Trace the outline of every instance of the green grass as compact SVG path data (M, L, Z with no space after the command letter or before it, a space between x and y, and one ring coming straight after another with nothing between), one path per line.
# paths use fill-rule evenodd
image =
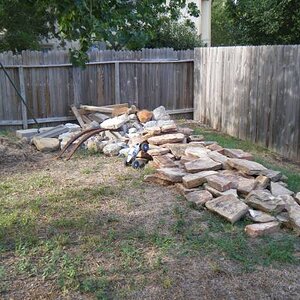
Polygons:
M195 128L195 134L202 134L207 141L215 141L219 143L222 147L227 148L234 148L241 149L248 152L252 153L255 161L262 164L268 168L271 169L282 172L286 176L288 177L287 183L290 189L296 192L300 191L300 168L299 164L294 164L290 162L285 161L273 152L261 146L252 143L248 141L244 141L230 136L210 129L202 128Z
M9 175L0 182L0 253L9 258L1 261L0 270L0 299L9 289L10 280L20 280L24 278L30 282L30 278L34 280L42 278L46 285L50 285L61 293L62 297L71 298L72 292L81 293L87 297L98 299L111 299L130 298L133 291L142 290L145 285L158 285L165 289L171 289L174 284L169 262L184 259L192 260L207 256L213 259L212 267L216 273L221 271L218 258L226 259L236 262L243 270L252 271L258 266L283 266L300 263L295 254L299 246L298 238L286 231L283 235L273 236L268 238L250 239L244 234L244 227L248 222L240 222L233 226L211 213L202 211L197 218L190 218L191 209L181 195L175 198L172 206L165 209L155 226L149 228L142 222L137 224L134 220L139 219L139 213L144 213L145 208L133 210L148 201L145 193L147 186L143 181L144 174L152 174L153 169L149 168L137 171L130 168L118 174L112 183L95 184L88 181L90 172L97 172L99 168L98 161L93 160L94 166L83 165L79 171L82 176L80 184L76 181L65 185L53 173L38 169L25 174L17 174ZM100 163L114 163L116 158L108 159L99 157ZM134 212L129 219L128 212Z

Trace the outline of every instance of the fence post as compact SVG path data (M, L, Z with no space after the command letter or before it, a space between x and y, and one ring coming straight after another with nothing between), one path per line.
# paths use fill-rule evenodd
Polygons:
M19 79L20 89L20 93L24 100L26 104L27 102L26 98L25 89L24 76L23 67L19 67L18 70ZM22 101L21 105L22 119L23 129L27 129L28 127L27 109L24 103Z
M120 66L119 62L115 62L114 65L115 63L115 104L120 104Z

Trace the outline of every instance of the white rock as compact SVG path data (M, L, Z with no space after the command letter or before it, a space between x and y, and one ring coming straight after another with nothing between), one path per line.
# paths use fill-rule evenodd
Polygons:
M153 119L156 120L168 120L170 119L170 115L168 114L167 113L164 106L160 106L153 110Z
M120 153L119 152L121 149L120 145L119 145L115 143L110 143L112 144L107 144L103 149L103 153L108 156L116 156Z
M58 150L60 145L59 139L55 138L33 138L32 141L33 143L39 151L44 152L50 152Z
M106 120L100 124L100 127L106 129L117 129L121 127L127 122L130 120L128 116L128 115L125 114L123 115L109 119Z

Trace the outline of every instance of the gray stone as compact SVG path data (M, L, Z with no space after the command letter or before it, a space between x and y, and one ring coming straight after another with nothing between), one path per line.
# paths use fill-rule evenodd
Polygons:
M299 204L300 204L300 192L298 192L295 197L295 201Z
M266 212L273 213L271 212L278 213L284 210L286 205L284 201L278 198L276 198L267 190L254 190L250 193L249 193L245 200L245 203L254 208Z
M265 169L267 170L263 170L258 174L261 175L268 177L271 181L275 182L279 181L282 177L282 173L278 171L276 171L269 169Z
M121 128L123 125L129 121L129 119L128 115L125 114L120 116L108 119L104 121L100 124L100 127L106 129L110 130L117 129Z
M218 175L213 175L208 177L207 178L207 184L212 187L218 190L219 191L223 192L228 190L232 188L232 182L225 177L226 176Z
M38 129L32 128L33 129L28 129L16 130L16 136L21 139L21 138L25 137L25 138L29 139L36 135L38 133Z
M192 173L197 173L202 171L217 170L221 169L222 168L222 164L214 161L212 159L208 158L199 158L199 159L189 162L185 163L184 165L187 172Z
M207 182L207 177L213 175L217 174L217 172L215 171L204 171L199 173L189 174L187 175L182 178L184 186L187 188L192 188L197 187L201 185L206 182Z
M158 107L152 111L153 113L153 119L156 120L168 120L170 119L170 115L166 112L166 110L164 106L159 106L161 107Z
M68 127L67 127L64 125L58 125L58 126L48 129L42 131L41 129L40 133L36 134L35 137L40 138L57 138L60 134L65 133L69 131Z
M120 150L121 150L121 146L116 143L111 143L106 145L105 145L103 149L103 153L108 156L116 156L118 155Z
M202 207L208 201L212 200L213 198L212 194L205 190L200 190L192 192L186 194L185 197L187 201L191 202L197 206L195 207Z
M164 133L175 132L177 131L177 127L176 124L165 124L167 125L162 125L161 128L161 132Z
M236 158L240 159L253 160L253 158L252 154L242 151L244 150L238 149L231 149L225 148L224 151L224 155L225 155L231 158Z
M33 143L39 151L44 152L51 152L56 151L58 150L60 146L60 142L59 139L55 138L38 138L34 137L32 140Z
M205 206L210 210L220 215L229 221L229 222L234 223L243 217L248 211L248 206L236 197L232 195L225 195L212 200L206 202Z
M276 182L271 182L271 187L270 189L273 196L278 197L276 196L289 195L294 195L294 192L286 188L280 184Z
M185 137L184 134L180 133L177 133L173 134L167 134L158 136L154 136L149 138L148 141L150 144L159 145L170 143L178 143L183 141Z
M276 221L271 222L256 224L251 224L246 226L245 229L246 234L253 238L260 236L261 236L278 232L280 228L280 223Z
M267 169L262 165L256 162L243 159L240 159L232 158L228 160L228 163L231 167L243 172L244 173L248 175L259 175L261 172L262 171Z
M178 183L182 182L182 179L187 173L182 170L178 168L160 168L162 169L157 169L158 173L163 174L166 178L174 183Z
M261 223L265 223L269 222L276 221L276 218L268 214L258 210L249 209L249 218L254 222Z

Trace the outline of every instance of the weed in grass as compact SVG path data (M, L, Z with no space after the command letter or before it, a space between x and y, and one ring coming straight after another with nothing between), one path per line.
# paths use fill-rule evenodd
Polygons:
M122 264L123 268L128 269L132 269L130 268L134 267L138 269L142 267L143 263L143 256L141 251L142 250L137 247L133 241L122 241L120 248L120 251L122 260Z
M96 299L102 299L100 300L109 299L109 281L106 276L102 276L98 278L96 277L90 277L86 278L82 281L80 285L80 289L82 292L91 293L95 294Z
M0 266L0 296L3 292L4 293L7 291L8 287L5 281L6 277L6 272L4 266Z

